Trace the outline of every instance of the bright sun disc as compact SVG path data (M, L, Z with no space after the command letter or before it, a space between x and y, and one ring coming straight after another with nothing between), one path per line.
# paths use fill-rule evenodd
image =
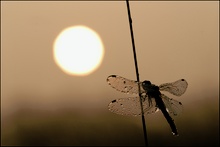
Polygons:
M104 53L104 50L103 45L101 39L97 33L91 29L87 27L83 26L72 26L74 27L69 27L65 29L59 34L54 43L54 57L55 61L60 68L66 73L72 75L81 75L81 76L90 74L98 68L102 61Z

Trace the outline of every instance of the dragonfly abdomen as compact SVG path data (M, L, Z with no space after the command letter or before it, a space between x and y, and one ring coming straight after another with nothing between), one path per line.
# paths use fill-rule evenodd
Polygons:
M155 98L155 99L157 106L162 112L164 116L169 124L171 128L173 135L178 135L177 129L175 125L174 121L166 110L166 108L160 96L156 97Z

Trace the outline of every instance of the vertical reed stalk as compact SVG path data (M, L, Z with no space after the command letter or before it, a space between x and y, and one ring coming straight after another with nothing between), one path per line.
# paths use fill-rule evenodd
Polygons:
M130 12L129 0L126 0L128 15L129 22L130 28L131 37L133 50L134 60L136 72L137 81L138 83L140 82L139 77L138 67L136 54L135 45L133 31L132 24L132 20ZM139 95L141 110L142 116L141 114L142 118L143 131L144 135L145 145L148 146L148 143L147 134L145 120L143 109L142 101L141 98L140 85L138 84Z

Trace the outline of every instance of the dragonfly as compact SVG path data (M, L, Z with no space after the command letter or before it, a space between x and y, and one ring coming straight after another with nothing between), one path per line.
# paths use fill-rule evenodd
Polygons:
M151 83L150 81L146 80L142 82L138 82L133 80L127 79L123 77L116 75L110 75L107 79L107 83L112 87L118 91L128 94L139 94L139 85L140 87L140 95L142 103L143 109L143 113L146 114L150 114L158 112L160 109L170 126L172 131L173 135L178 135L178 132L175 124L174 121L171 116L176 116L182 113L183 108L182 103L169 97L164 94L163 94L159 91L166 91L176 96L180 96L185 93L186 89L187 89L188 85L187 81L184 79L180 79L174 82L169 83L165 83L158 86ZM114 100L109 103L108 107L111 112L122 115L134 116L138 116L142 115L142 114L139 95L135 97L119 98Z

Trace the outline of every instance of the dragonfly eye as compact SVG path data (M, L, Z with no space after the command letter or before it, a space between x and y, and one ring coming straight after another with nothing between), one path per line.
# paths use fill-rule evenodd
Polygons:
M151 85L151 82L146 80L144 82L143 80L143 85L146 86L147 85Z

